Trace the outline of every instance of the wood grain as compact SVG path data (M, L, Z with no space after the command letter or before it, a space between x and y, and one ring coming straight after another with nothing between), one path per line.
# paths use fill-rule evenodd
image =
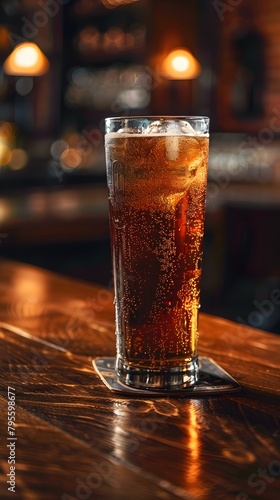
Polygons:
M273 500L279 497L280 475L279 337L215 317L201 314L200 321L200 353L214 358L242 384L239 394L208 398L129 398L110 393L93 370L91 361L94 356L114 355L115 347L112 293L109 288L104 289L58 276L52 273L21 264L5 261L0 264L0 397L1 453L0 499L16 498L29 500L118 499L221 499L252 500L262 498ZM7 389L9 385L16 389L16 431L18 439L16 446L16 495L7 491Z

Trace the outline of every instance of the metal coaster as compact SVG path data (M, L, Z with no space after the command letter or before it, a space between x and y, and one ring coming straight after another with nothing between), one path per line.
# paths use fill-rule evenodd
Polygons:
M115 371L115 357L105 358L101 357L93 360L93 366L104 384L112 391L124 394L125 395L133 395L137 396L143 394L153 396L158 396L162 397L163 395L174 396L191 396L226 393L240 390L240 385L222 368L211 358L203 357L199 357L199 380L194 386L186 388L173 390L161 390L139 389L127 386L118 381Z

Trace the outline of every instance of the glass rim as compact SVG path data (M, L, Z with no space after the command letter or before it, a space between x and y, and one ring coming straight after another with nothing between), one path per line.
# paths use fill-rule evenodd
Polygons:
M135 120L139 119L139 120L143 119L152 120L199 120L209 120L210 122L210 117L203 115L137 115L127 115L129 116L107 117L106 116L105 121L122 120Z
M185 125L191 127L191 131L185 130L184 135L201 135L209 136L210 118L205 116L192 115L194 116L186 115L146 115L134 116L111 117L105 118L104 124L105 128L105 136L119 132L140 135L144 135L151 125L154 123L160 128L176 127ZM161 133L166 134L168 130L154 131L157 135Z

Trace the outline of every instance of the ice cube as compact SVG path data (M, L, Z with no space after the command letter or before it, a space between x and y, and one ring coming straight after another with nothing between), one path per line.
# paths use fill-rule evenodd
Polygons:
M180 130L182 134L191 135L196 135L196 133L192 126L189 123L189 122L181 120L179 123L180 123Z
M151 123L145 130L145 134L157 134L180 135L196 135L196 132L188 122L183 120L177 121L162 120L158 120Z
M186 120L181 120L178 122L172 123L168 128L168 134L172 133L173 132L182 135L196 136L199 135L208 135L208 122L206 119L200 118L196 121L195 125L195 129L192 127L190 123Z
M183 135L184 133L183 129L181 125L181 122L171 122L173 123L169 123L167 127L167 134L170 135L174 136L179 135Z
M137 133L137 130L133 129L134 128L130 128L126 127L128 128L122 128L117 131L117 133L124 134L130 134Z
M179 137L176 136L179 134L173 134L169 136L171 137L166 137L166 142L165 146L166 150L166 155L167 159L173 161L177 160L177 159L179 155Z
M168 129L168 122L163 120L158 120L151 123L150 124L145 130L145 134L159 134L166 133Z
M200 118L198 122L196 124L196 132L195 130L196 135L204 135L208 136L209 135L209 131L208 128L209 124L208 119Z

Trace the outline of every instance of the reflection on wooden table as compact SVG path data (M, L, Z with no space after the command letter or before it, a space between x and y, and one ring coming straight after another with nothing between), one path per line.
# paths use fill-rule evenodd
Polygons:
M1 395L0 400L1 456L0 499L40 500L125 499L224 499L245 500L263 498L270 500L278 499L280 483L280 455L279 451L280 421L279 398L280 394L279 337L213 316L200 314L200 355L211 356L241 384L242 390L237 394L196 398L128 398L109 392L92 369L92 357L115 355L115 347L112 290L96 287L15 262L1 261L0 266L0 327ZM10 467L8 463L8 421L8 387L13 387L15 396L15 493L8 491Z

